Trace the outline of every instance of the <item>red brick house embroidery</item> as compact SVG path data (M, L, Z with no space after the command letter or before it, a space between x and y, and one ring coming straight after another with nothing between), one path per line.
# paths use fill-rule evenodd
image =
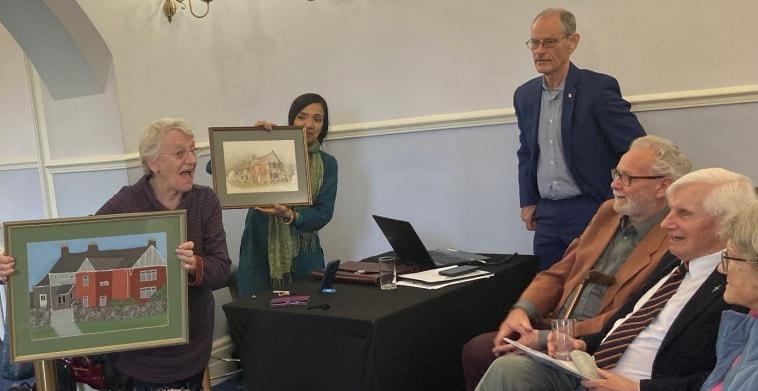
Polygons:
M44 278L32 288L32 307L37 308L50 308L54 310L70 307L73 300L78 300L83 307L107 306L114 300L123 300L132 299L137 303L145 303L166 283L166 262L157 250L155 241L149 240L147 246L127 249L107 250L99 250L96 244L90 244L86 252L70 253L67 246L61 247L61 256Z

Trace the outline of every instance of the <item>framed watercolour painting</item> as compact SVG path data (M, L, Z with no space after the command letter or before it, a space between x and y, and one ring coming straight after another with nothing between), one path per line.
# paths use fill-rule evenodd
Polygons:
M295 127L275 127L272 132L260 127L210 127L209 133L213 182L214 188L223 208L245 208L272 204L297 205L311 205L311 200L308 163L307 143L304 129Z
M186 238L186 210L176 211L124 214L26 221L4 222L6 253L15 258L15 272L8 281L8 305L11 359L15 361L30 361L188 343L186 272L182 270L174 250Z

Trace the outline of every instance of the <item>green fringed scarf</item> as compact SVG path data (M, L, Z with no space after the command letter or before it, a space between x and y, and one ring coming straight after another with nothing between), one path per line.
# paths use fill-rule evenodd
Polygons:
M270 216L268 230L268 255L270 276L273 287L277 289L291 284L294 267L293 259L302 251L315 251L318 231L297 233L292 224L285 224L281 218ZM320 145L317 140L314 144L308 146L311 199L314 200L318 194L323 181L323 162L320 151ZM293 211L298 212L307 207L294 207Z

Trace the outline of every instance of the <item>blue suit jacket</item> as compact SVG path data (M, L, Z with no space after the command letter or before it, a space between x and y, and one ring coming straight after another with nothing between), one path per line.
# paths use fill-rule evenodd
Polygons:
M571 63L564 86L561 122L561 130L564 155L569 169L581 191L599 202L611 197L610 170L616 166L621 155L627 151L631 141L646 134L634 114L630 112L630 104L622 98L618 83L613 77L587 70L579 69ZM514 93L514 105L520 131L520 147L517 153L519 162L520 206L536 205L540 198L537 182L537 170L539 154L538 131L543 75L520 86Z

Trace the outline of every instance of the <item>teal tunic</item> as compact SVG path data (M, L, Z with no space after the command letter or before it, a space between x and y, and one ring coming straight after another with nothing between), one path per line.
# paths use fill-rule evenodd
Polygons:
M236 273L237 287L239 298L248 297L253 294L272 289L269 272L268 255L268 232L269 216L249 208L240 247L239 267ZM298 209L298 217L291 225L297 232L310 232L320 230L332 219L337 189L338 166L335 158L321 150L323 165L323 181L319 191L310 207ZM299 254L295 257L293 263L294 267L293 280L299 280L306 279L311 270L324 268L324 257L319 238L316 237L315 245L310 249L301 248Z

